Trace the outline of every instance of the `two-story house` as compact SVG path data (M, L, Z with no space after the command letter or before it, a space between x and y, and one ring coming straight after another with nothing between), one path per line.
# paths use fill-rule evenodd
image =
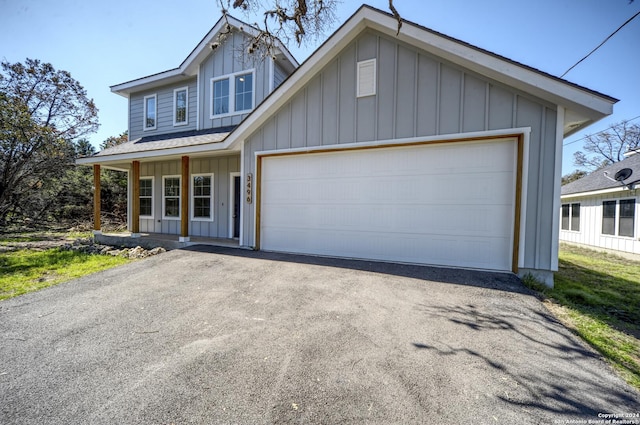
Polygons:
M235 238L242 247L294 253L530 273L551 284L557 267L562 139L611 113L614 99L405 20L398 35L398 23L392 15L364 5L300 66L281 45L275 58L263 60L246 54L246 41L254 29L234 19L219 22L178 68L111 87L114 92L129 98L129 142L77 162L94 166L96 186L95 223L99 233L99 167L109 167L129 172L131 234L163 233L185 242L194 237Z

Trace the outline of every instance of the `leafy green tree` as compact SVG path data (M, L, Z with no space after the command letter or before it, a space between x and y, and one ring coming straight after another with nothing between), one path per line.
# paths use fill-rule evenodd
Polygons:
M97 109L93 101L87 97L86 90L66 71L56 70L51 64L27 58L25 64L1 61L0 86L0 226L6 225L8 220L17 221L26 219L36 221L48 219L59 193L58 180L64 176L76 155L76 140L98 129Z
M100 149L102 150L122 144L128 142L128 130L126 130L118 136L111 136L104 141L100 144Z
M589 173L588 172L581 170L576 170L571 173L562 176L561 181L561 185L565 185L581 178L587 175Z

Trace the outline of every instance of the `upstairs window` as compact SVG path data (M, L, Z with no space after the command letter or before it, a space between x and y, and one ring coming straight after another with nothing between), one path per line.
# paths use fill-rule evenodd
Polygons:
M219 78L211 79L211 86L210 119L217 118L227 115L232 115L253 109L255 88L254 87L255 78L253 71L245 71L233 74Z
M253 99L253 74L244 74L235 77L235 111L241 111L248 110L252 109Z
M178 89L174 90L174 126L184 125L188 124L188 87Z
M157 125L156 114L157 116L157 97L154 93L154 95L146 96L144 98L144 117L143 130L152 130L156 129Z
M602 234L609 235L627 237L634 237L635 233L635 209L636 199L624 199L619 201L604 201L602 204Z
M561 213L561 229L563 230L580 231L580 203L574 203L572 204L563 204Z
M227 78L212 82L212 91L213 95L212 102L212 115L225 115L229 113L229 79Z

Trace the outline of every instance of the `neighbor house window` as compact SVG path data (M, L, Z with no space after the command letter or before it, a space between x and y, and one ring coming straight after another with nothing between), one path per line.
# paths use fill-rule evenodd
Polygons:
M188 124L188 87L178 89L174 90L174 126L183 125Z
M153 217L153 178L141 178L139 182L139 213L140 217Z
M602 234L611 235L615 235L616 207L616 201L604 201L603 204L602 227Z
M181 176L165 176L163 179L163 218L170 219L176 219L180 218L180 206Z
M619 236L634 237L635 205L635 199L628 199L626 200L620 200L619 205L619 221L618 234Z
M561 229L563 230L580 231L580 203L574 203L572 204L563 204L561 212Z
M213 220L213 174L200 174L192 176L192 218L195 220Z
M571 204L571 229L569 230L578 231L580 230L580 204L578 203L573 203L575 204Z
M635 231L635 209L636 199L624 199L619 201L603 201L602 230L602 234L627 237L634 237Z
M210 119L251 110L254 104L254 82L255 80L253 71L242 71L244 72L229 75L221 78L211 79L211 99L210 106L211 110Z
M156 120L157 112L157 97L154 93L154 95L146 96L144 98L144 130L152 130L157 128L157 118Z

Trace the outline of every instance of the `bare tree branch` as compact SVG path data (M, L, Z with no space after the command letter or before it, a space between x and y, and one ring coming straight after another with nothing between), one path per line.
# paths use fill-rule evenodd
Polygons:
M574 165L586 168L593 171L613 163L618 162L624 159L624 154L629 151L638 149L640 146L640 126L636 124L630 124L629 121L623 121L612 125L608 130L591 135L586 136L584 144L584 152L576 152L574 155Z

